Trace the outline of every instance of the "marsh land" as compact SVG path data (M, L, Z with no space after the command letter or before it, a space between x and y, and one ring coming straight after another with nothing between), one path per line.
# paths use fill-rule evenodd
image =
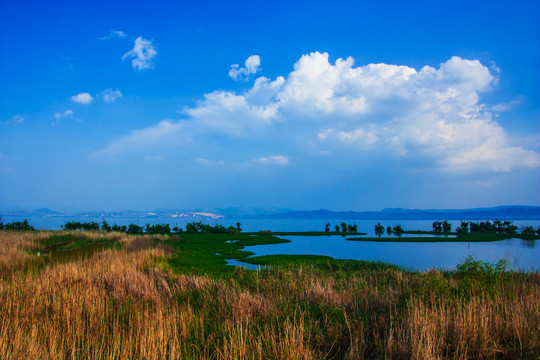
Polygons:
M147 234L132 235L118 232L90 231L0 231L0 358L87 359L119 358L172 359L348 359L375 358L423 359L444 358L537 358L540 350L539 327L540 276L537 271L513 271L506 260L490 263L468 258L451 270L414 270L378 261L339 260L326 256L300 255L279 255L257 256L246 250L249 246L287 243L285 236L310 236L322 239L329 235L324 232L301 234L263 232ZM265 266L256 271L227 265L228 258ZM478 234L476 241L486 241L486 234Z

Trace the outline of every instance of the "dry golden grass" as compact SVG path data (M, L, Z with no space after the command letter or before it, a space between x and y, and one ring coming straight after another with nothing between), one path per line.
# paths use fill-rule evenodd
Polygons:
M162 237L92 234L98 240L113 236L125 245L122 250L106 250L71 262L47 264L27 250L35 248L38 237L47 237L47 233L23 234L0 232L0 264L4 275L0 280L0 359L323 359L327 358L444 359L539 358L540 278L537 274L523 274L497 283L495 296L462 296L452 292L442 296L427 285L435 281L454 290L459 282L453 278L447 279L438 271L422 274L414 274L393 270L334 274L310 267L254 272L239 271L232 277L217 278L176 274L157 265L167 254L165 249L154 244ZM418 286L426 291L417 293Z

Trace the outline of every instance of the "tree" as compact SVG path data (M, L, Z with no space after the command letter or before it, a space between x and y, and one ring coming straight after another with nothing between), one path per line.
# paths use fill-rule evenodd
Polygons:
M3 227L5 230L16 231L31 231L36 230L31 226L30 226L27 220L28 219L23 220L25 221L19 222L6 223Z
M240 232L242 231L241 224L242 223L238 222L236 224L236 229L239 233Z
M127 233L130 234L142 234L143 232L143 227L135 224L129 224L129 226L127 228ZM147 229L149 225L150 224L147 224Z
M533 236L535 235L535 231L533 227L532 226L528 226L521 229L521 235L528 236Z
M106 220L103 219L101 226L101 230L106 232L110 232L112 230L110 225L108 224Z
M348 228L347 229L347 224L344 222L341 223L341 228L343 233L346 233Z
M451 227L450 222L449 224L447 220L446 220L442 223L443 231L446 232L451 232Z
M340 232L340 228L339 225L335 225L335 230L336 232Z
M461 233L468 233L469 231L469 222L461 221L461 222L460 226L456 228L456 232Z
M378 222L375 226L375 231L376 235L381 236L384 231L384 226L383 226L379 223Z
M330 230L330 223L327 223L325 226L325 232L329 232Z

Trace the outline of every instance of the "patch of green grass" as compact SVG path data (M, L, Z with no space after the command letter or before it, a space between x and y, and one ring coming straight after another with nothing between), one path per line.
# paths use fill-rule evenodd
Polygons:
M256 256L238 260L249 264L269 266L294 267L307 265L333 274L335 271L344 271L348 273L359 271L376 271L397 270L408 271L400 266L379 261L348 260L342 259L335 259L329 256L317 255L266 255L262 256Z
M233 273L236 268L227 265L226 259L242 259L254 254L248 251L243 250L245 246L276 244L290 242L289 240L277 238L273 234L261 233L221 234L208 234L194 233L192 234L180 234L180 237L173 237L165 243L174 251L169 259L169 263L172 269L178 272L200 273Z

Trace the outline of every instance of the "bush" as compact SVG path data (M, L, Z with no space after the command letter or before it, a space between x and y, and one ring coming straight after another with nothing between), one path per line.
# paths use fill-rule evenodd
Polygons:
M489 295L494 295L495 291L495 285L497 284L497 280L502 278L507 275L508 259L502 259L494 266L489 263L474 259L472 256L468 256L463 264L457 265L457 271L456 278L459 280L458 289L462 295L471 295L477 292L481 294L484 289Z
M531 226L526 226L528 227L524 227L521 231L521 235L528 236L535 236L536 234L535 229Z

